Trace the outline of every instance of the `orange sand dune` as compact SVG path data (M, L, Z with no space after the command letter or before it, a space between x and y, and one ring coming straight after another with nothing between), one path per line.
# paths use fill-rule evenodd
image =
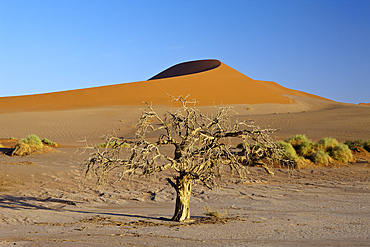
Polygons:
M279 85L273 82L254 80L224 64L217 60L201 60L178 64L168 69L146 81L137 82L91 88L58 92L42 94L10 97L4 97L0 98L0 113L32 111L43 111L86 108L101 106L119 106L142 105L142 101L150 102L154 105L166 105L170 106L173 104L167 94L175 96L191 94L189 99L195 99L199 102L197 106L204 106L216 104L257 104L270 103L287 104L293 102L287 95L302 96L312 98L325 99L314 95L286 88Z

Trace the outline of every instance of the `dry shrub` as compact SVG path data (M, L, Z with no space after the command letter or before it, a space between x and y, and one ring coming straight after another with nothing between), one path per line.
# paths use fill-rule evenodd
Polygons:
M218 211L220 210L215 210L210 208L209 205L206 205L205 209L206 211L205 215L212 217L220 218L226 215L228 213L225 211L222 213Z
M29 145L31 149L40 149L44 146L41 140L37 135L33 134L30 135L25 138L21 138L23 139L19 140L17 144L23 143Z
M325 152L330 152L338 143L339 142L335 139L330 137L326 137L318 141L316 145L316 150L321 150Z
M347 163L355 161L355 160L348 146L342 143L339 143L334 147L330 153L331 157L336 160L343 163Z
M47 144L47 145L56 147L59 145L55 142L51 141L46 138L44 138L41 140L43 144Z
M296 134L298 135L294 135L290 137L285 140L286 143L290 143L296 150L302 143L307 142L309 141L306 136L301 134Z
M328 164L332 163L332 159L329 154L329 153L322 150L318 150L315 154L312 155L312 160L315 164L322 165L330 165Z
M285 150L286 159L287 158L291 160L294 160L298 158L298 156L295 150L291 144L292 143L288 143L284 141L280 141L276 142Z
M306 157L306 158L311 156L314 152L315 153L316 144L313 142L309 140L300 144L297 149L297 153L299 156Z

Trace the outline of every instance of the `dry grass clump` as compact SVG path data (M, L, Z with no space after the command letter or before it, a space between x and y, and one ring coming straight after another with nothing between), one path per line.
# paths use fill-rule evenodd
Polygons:
M330 137L326 137L318 141L316 145L316 149L318 150L322 150L326 152L331 151L338 143L339 142L335 139Z
M291 143L288 143L284 141L278 141L277 143L282 147L284 148L286 157L284 158L287 158L291 160L294 160L298 158L298 156L295 149L293 147Z
M309 141L305 135L295 135L288 138L283 142L282 141L278 142L280 146L284 148L287 157L295 162L295 168L302 168L306 166L311 162L312 162L318 165L324 165L326 166L338 162L345 163L354 162L355 160L350 149L347 145L343 143L339 143L336 139L329 137L324 138L320 140L316 143L310 140Z
M339 143L333 148L330 155L336 160L340 162L345 163L354 162L355 160L355 158L353 156L351 151L348 146L342 143Z
M320 165L328 165L332 163L332 159L329 154L329 153L322 150L318 150L317 152L312 155L311 159L315 164Z
M48 145L57 146L58 144L54 142L52 142L45 138L42 140L36 135L35 134L31 134L25 138L23 138L17 142L16 146L11 155L14 156L21 156L33 154L38 153L43 153L38 150L44 149L48 150L44 152L50 152L54 149L48 147L47 149L44 145L44 143Z
M210 205L206 205L205 209L206 211L205 215L208 216L213 217L220 218L226 215L227 213L225 210L223 213L219 212L219 210L212 209L208 206Z
M40 141L42 141L42 143L47 145L56 147L59 145L55 142L51 141L46 138L44 138Z
M17 144L19 144L23 143L28 145L32 149L40 149L44 146L41 140L37 135L32 134L28 136L25 138L21 138L23 139L19 140Z
M308 142L308 140L306 136L305 135L297 134L298 135L294 135L290 137L285 140L286 143L290 143L296 150L302 143Z

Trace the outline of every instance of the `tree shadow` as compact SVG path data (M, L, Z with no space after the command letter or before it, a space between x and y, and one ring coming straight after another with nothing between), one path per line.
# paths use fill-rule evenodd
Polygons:
M83 202L76 202L57 198L53 198L49 197L45 199L46 198L28 197L14 196L8 195L0 196L0 208L6 208L16 210L20 210L24 209L35 210L37 209L55 211L65 211L86 214L96 214L109 216L130 217L145 219L159 220L164 221L171 221L171 219L162 217L156 217L148 216L133 214L115 213L109 212L96 212L84 210L76 210L68 208L68 209L61 207L51 207L45 204L52 202L53 203L58 203L66 205L76 206L77 204Z

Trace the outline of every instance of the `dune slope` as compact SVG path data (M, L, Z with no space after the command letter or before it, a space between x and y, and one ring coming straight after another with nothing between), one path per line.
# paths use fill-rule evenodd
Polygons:
M252 79L224 64L216 60L201 60L176 65L151 78L150 80L91 88L58 92L42 94L10 97L4 97L0 98L0 113L35 111L47 111L86 108L102 106L119 106L142 105L143 101L150 102L154 105L165 105L170 106L173 104L167 94L172 95L176 97L180 95L186 96L190 94L189 99L196 99L198 102L198 106L204 106L216 104L258 104L269 103L288 104L293 102L287 95L293 95L314 98L325 99L314 95L286 88L281 86L276 83L256 80Z

